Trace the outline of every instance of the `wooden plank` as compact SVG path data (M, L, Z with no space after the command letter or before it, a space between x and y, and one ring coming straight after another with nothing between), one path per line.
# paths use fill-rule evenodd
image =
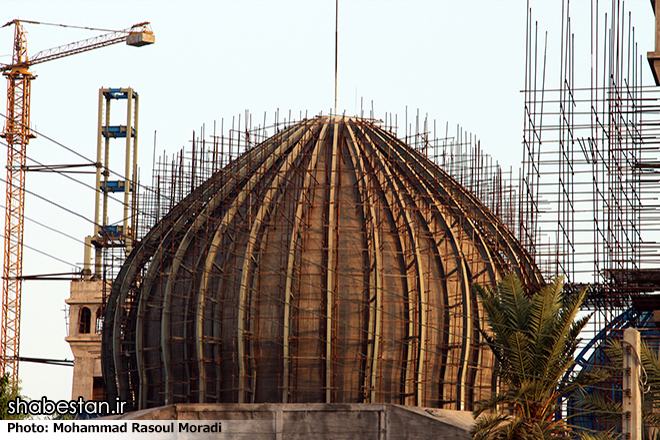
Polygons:
M333 296L335 292L336 274L336 247L337 221L337 206L338 164L338 158L339 152L337 147L338 141L339 117L335 116L332 120L334 124L334 130L331 154L330 183L330 190L328 204L328 233L326 279L325 293L326 299L326 312L325 319L326 323L325 346L325 381L324 390L326 403L332 403L332 380L333 376L332 335L333 322L332 315L334 305Z

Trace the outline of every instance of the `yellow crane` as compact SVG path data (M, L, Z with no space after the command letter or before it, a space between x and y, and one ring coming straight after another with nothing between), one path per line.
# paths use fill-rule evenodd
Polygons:
M127 29L109 32L95 37L41 51L28 58L26 36L22 23L43 24L51 24L22 20L12 20L3 26L15 26L12 60L11 64L0 64L0 70L7 79L7 111L4 130L0 136L6 139L7 149L6 204L5 213L4 260L2 278L2 318L0 324L0 352L1 374L9 374L11 384L16 384L18 379L18 362L20 338L20 321L22 278L26 149L30 139L35 137L30 128L30 85L35 76L29 70L32 65L123 42L138 47L154 43L155 39L149 22L138 23ZM74 26L56 25L66 27ZM96 30L102 29L84 28Z

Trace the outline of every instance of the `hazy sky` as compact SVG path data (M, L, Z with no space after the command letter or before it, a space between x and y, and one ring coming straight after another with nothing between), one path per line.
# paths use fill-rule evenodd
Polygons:
M99 87L132 87L140 94L140 167L143 182L150 180L155 131L158 151L176 152L190 141L193 130L250 110L260 122L267 111L269 121L278 107L282 113L328 114L334 103L335 0L101 1L3 0L0 10L0 24L16 18L53 23L121 30L141 21L151 21L157 44L138 49L121 44L37 65L32 70L37 76L32 89L32 125L43 135L31 141L27 156L45 164L82 163L81 159L45 138L49 137L94 161ZM339 7L339 113L359 114L362 97L368 112L373 104L377 120L392 112L403 122L407 106L410 120L418 112L438 121L439 127L460 125L481 139L483 148L507 168L516 169L522 157L522 136L526 0L341 0ZM27 194L25 245L59 258L67 264L25 248L24 274L67 272L83 261L83 244L35 224L35 220L81 240L92 233L92 223ZM21 356L72 359L66 336L64 301L69 295L68 282L29 281L24 283L21 336ZM93 190L59 175L30 173L25 188L89 219L93 218ZM21 363L20 370L24 394L32 398L69 399L71 391L72 368ZM26 23L28 54L102 33ZM549 30L549 58L555 57L562 11L562 0L533 0L530 4L541 31ZM653 14L649 0L627 0L624 7L631 10L641 54L653 50ZM577 45L589 38L589 0L572 3ZM11 61L13 28L1 28L0 33L0 64ZM577 67L589 66L589 52L576 58ZM549 75L559 78L559 68L549 61ZM610 9L611 0L600 1L603 12ZM92 186L92 176L74 176ZM652 80L647 65L643 64L647 81Z

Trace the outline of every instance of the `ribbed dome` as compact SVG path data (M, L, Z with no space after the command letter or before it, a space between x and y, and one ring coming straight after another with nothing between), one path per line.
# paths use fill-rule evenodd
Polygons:
M140 408L180 402L382 402L470 410L474 401L488 397L496 385L492 373L494 360L472 323L482 320L482 311L470 284L494 285L506 273L513 270L526 285L543 282L530 258L502 223L473 196L427 158L369 120L333 116L302 121L283 130L241 156L191 193L155 226L129 256L113 286L107 305L103 336L103 368L110 397L118 396Z

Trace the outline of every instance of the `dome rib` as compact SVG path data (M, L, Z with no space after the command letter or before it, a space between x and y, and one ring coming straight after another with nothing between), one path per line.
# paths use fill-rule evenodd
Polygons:
M382 281L383 275L383 267L379 233L376 229L377 216L372 199L378 196L370 194L371 180L373 176L367 172L363 157L358 148L353 129L347 127L351 139L348 144L352 151L350 157L354 171L355 179L358 184L359 197L363 213L366 247L368 254L369 275L368 279L369 291L369 301L367 331L367 343L366 364L363 385L367 402L375 402L378 373L378 362L380 354L381 325L383 309ZM369 179L369 186L364 182Z

